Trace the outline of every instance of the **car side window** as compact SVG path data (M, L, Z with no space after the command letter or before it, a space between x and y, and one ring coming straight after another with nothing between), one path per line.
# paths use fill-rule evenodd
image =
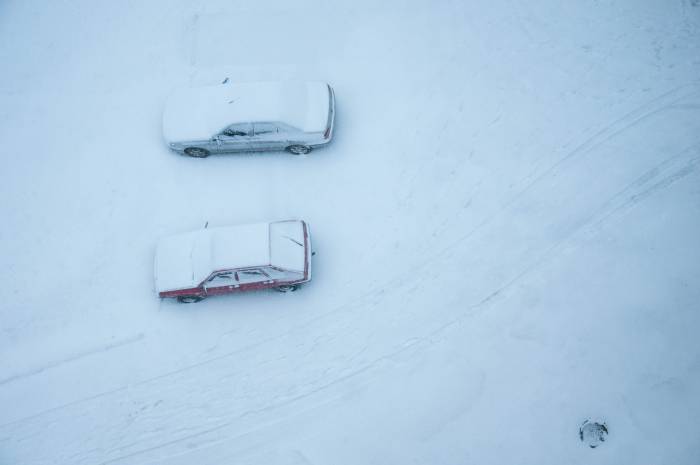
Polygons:
M246 270L238 270L237 274L239 282L244 283L259 282L268 280L268 275L260 269L248 269Z
M220 272L213 275L207 280L206 285L210 287L214 287L235 284L235 276L233 272Z
M231 137L242 136L252 136L252 125L249 123L236 123L238 124L233 124L229 126L222 131L220 135Z
M269 123L254 123L254 135L258 136L263 135L275 134L278 132L278 128L275 124Z

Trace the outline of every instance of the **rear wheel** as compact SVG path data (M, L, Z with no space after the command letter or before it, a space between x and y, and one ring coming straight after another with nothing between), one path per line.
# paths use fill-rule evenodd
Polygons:
M277 286L275 289L279 292L285 293L290 292L296 291L299 287L299 285L280 285L282 286Z
M307 154L313 149L309 146L305 145L291 145L286 148L287 151L295 155L298 155Z
M178 296L176 300L180 303L195 303L200 301L204 299L204 297L200 296L191 295L188 295L184 296Z
M184 153L189 156L196 158L205 158L209 156L210 155L210 151L206 149L199 147L188 147L184 149Z

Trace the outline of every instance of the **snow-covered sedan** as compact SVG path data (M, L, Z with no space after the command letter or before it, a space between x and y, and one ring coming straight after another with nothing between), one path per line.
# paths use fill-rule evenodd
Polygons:
M333 89L326 82L252 82L248 83L227 83L214 86L182 89L172 94L167 101L163 117L163 132L166 143L172 150L194 157L202 158L214 153L286 150L294 154L304 154L329 143L332 139L335 109L335 99Z
M283 292L293 291L311 279L311 250L309 229L306 223L300 220L288 220L274 222L204 229L163 238L157 245L155 260L155 286L159 296L175 298L182 303L197 302L209 296L236 292L271 288Z

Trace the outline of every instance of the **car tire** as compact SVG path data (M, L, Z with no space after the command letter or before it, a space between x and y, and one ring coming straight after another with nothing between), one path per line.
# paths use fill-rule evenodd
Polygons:
M291 153L295 155L300 155L307 154L312 151L312 147L305 145L291 145L287 147L286 146L286 150Z
M180 303L194 303L202 301L205 298L201 296L191 295L187 295L183 296L178 296L176 300Z
M191 157L198 158L205 158L209 156L210 155L210 151L206 149L199 147L188 147L184 149L184 153L189 156Z
M297 290L300 286L298 285L281 285L274 288L279 292L284 293L293 292Z

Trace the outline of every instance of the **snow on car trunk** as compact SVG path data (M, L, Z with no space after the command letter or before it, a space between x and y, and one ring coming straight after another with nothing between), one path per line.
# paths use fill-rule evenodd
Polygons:
M192 288L197 286L208 274L210 254L210 235L205 231L196 231L167 237L161 240L157 245L155 259L155 285L157 293L168 290Z

